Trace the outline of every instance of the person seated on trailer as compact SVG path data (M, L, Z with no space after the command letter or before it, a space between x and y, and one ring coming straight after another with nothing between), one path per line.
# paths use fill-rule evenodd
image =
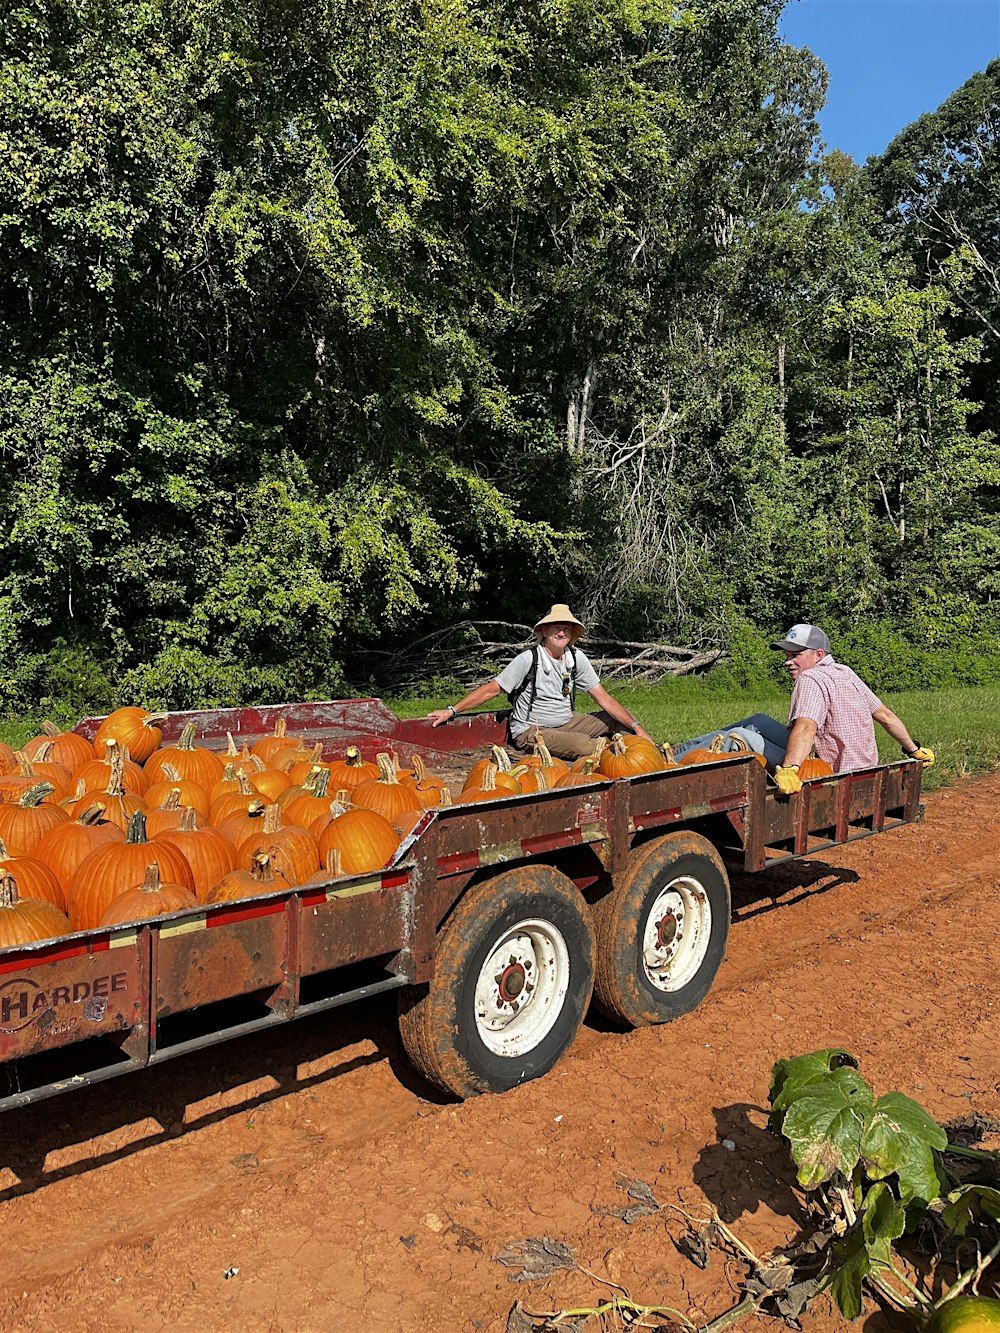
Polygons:
M817 625L798 623L771 647L784 652L793 685L787 726L760 712L719 730L746 741L757 752L764 755L782 792L790 794L802 789L797 770L815 746L816 752L836 773L875 766L879 763L874 725L877 721L900 745L904 756L920 760L925 769L934 764L934 751L915 741L900 718L871 691L851 668L834 660L827 634ZM674 747L678 758L692 748L711 740L711 734Z
M556 604L532 628L538 642L517 655L497 677L476 687L456 704L426 715L435 727L445 724L458 714L473 709L506 692L511 706L508 727L508 743L516 750L527 753L539 737L554 756L569 760L592 754L597 739L625 729L647 739L652 739L626 708L602 687L593 666L577 642L586 629L565 604ZM576 713L574 707L577 690L586 691L601 710L591 714Z

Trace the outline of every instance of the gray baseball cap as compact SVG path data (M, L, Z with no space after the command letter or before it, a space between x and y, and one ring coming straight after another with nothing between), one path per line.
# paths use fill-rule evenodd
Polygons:
M799 623L792 626L784 638L771 644L772 648L785 651L796 652L806 649L822 649L825 653L830 653L830 642L828 637L822 629L815 625Z

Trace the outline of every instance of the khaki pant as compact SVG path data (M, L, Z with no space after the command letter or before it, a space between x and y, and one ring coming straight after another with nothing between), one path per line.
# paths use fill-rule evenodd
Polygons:
M536 735L540 737L552 755L561 759L570 760L593 754L596 740L601 737L609 737L615 731L624 729L608 714L601 710L591 714L574 714L570 722L559 728L539 728L531 724L516 741L511 741L512 748L523 753L531 751Z

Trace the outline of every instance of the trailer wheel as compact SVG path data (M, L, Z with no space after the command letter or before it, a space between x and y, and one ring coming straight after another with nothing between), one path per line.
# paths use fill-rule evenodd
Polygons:
M676 831L640 847L619 886L593 906L598 952L594 995L598 1005L608 1016L634 1027L671 1021L697 1007L710 988L725 953L730 917L729 881L723 862L710 842L695 833Z
M399 1023L404 1047L415 1066L429 1080L460 1097L507 1090L549 1071L575 1038L592 996L595 964L595 944L589 911L573 882L549 866L529 866L509 871L469 890L439 935L432 982L400 992Z

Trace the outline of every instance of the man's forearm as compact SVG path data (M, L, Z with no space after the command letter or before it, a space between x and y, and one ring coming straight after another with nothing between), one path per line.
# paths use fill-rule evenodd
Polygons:
M640 736L649 737L647 733L629 711L612 696L605 692L602 697L594 696L597 703L613 718L629 730Z
M789 767L801 764L809 756L817 730L817 724L811 719L802 717L795 720L790 732L782 767Z
M873 719L879 723L893 739L897 741L905 752L910 753L917 749L917 744L900 718L889 708L882 706L873 715Z
M488 701L498 696L501 691L499 686L495 680L490 680L475 688L454 705L452 705L457 713L471 710Z

